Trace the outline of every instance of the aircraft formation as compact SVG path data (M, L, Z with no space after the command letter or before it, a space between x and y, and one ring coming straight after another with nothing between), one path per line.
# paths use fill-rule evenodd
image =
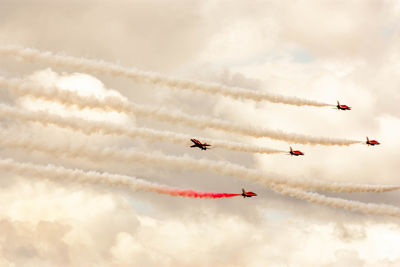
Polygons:
M196 147L202 150L206 150L211 148L211 145L204 142L204 143L194 138L193 138L189 140L193 142L193 145L189 146L191 147ZM295 156L303 156L305 155L302 151L298 150L293 150L291 146L288 155ZM347 110L351 110L351 107L342 104L341 105L339 101L337 101L336 109L345 111ZM367 136L366 138L366 144L369 146L381 145L380 144L377 140L370 140ZM244 198L249 197L256 196L258 195L253 192L247 192L246 193L244 189L242 189L242 194L241 194Z
M43 142L10 133L3 135L0 139L2 145L11 149L21 149L28 153L38 152L71 158L81 157L90 160L109 160L130 162L135 161L144 166L161 165L173 170L202 171L244 179L261 184L282 195L322 205L370 214L400 217L400 208L386 204L368 203L324 195L318 191L353 193L358 192L370 192L379 193L400 190L400 185L373 184L356 184L349 182L334 182L312 179L294 179L249 168L226 161L218 161L206 159L200 161L189 156L179 156L113 147L94 146L78 147L72 146L67 142L59 142L56 148ZM345 146L362 143L372 146L380 145L379 141L368 138L364 141L316 136L298 133L292 133L256 125L251 127L220 119L189 115L178 110L171 111L150 105L141 105L127 99L111 96L100 98L95 96L83 97L77 93L54 85L44 89L43 84L27 79L0 77L0 87L17 98L28 97L41 100L45 99L68 107L73 106L79 110L93 109L105 111L114 111L130 116L145 117L171 124L179 124L193 128L202 129L206 128L253 138L268 138L294 144L337 146ZM199 91L209 94L258 102L268 102L299 106L329 107L342 111L349 111L353 108L339 103L331 104L297 97L278 95L263 91L256 91L213 83L202 82L171 77L158 73L139 70L135 68L127 68L113 63L83 58L78 58L25 47L9 45L0 45L0 56L11 56L23 61L41 63L51 66L64 67L89 73L110 75L114 77L124 77L139 83L148 83L159 86L182 90ZM12 105L0 102L0 116L22 124L31 123L39 123L44 130L49 125L88 135L94 134L123 136L151 141L166 141L176 144L182 144L190 140L190 147L204 151L216 148L249 153L270 154L285 154L297 157L306 155L301 151L289 147L288 151L273 149L262 146L215 139L204 140L173 131L156 130L144 127L114 124L107 121L95 122L78 117L60 117L49 110L37 111L20 110ZM62 164L49 166L32 163L0 158L0 170L5 169L17 173L23 173L32 177L47 177L56 179L73 178L76 182L85 184L89 181L93 183L114 186L121 186L131 189L189 198L226 198L240 196L244 198L258 196L253 192L242 189L242 193L225 193L205 192L189 189L183 189L148 181L143 179L116 173L107 173L89 170L66 168Z

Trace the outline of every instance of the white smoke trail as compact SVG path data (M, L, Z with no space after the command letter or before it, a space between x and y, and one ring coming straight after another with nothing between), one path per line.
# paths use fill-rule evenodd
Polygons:
M162 141L171 142L177 144L186 144L192 137L187 135L165 131L159 131L147 128L129 127L122 126L112 123L92 121L71 117L65 117L51 114L44 111L33 111L19 110L3 104L0 104L0 115L6 117L22 121L38 122L44 125L52 124L62 128L66 128L82 132L86 134L92 134L99 133L113 135L121 135L128 136L132 138L140 138L152 141ZM213 148L221 148L236 151L255 153L272 154L283 153L286 151L271 149L254 145L220 140L200 138L212 145Z
M275 191L281 194L289 196L295 198L305 200L310 202L333 207L345 209L351 211L356 211L368 214L389 216L400 217L400 209L394 206L383 204L367 203L339 198L328 197L314 192L308 192L296 188L280 185L274 184L269 187Z
M101 184L111 186L118 186L127 188L134 191L140 190L172 195L186 196L193 197L193 194L179 194L179 192L186 191L150 182L130 176L91 171L85 171L77 169L69 169L64 167L51 165L46 166L29 163L25 163L17 162L11 159L0 159L0 170L7 172L11 172L18 175L24 176L26 175L49 180L58 180L70 182L75 182L83 184ZM271 184L272 189L282 194L320 204L369 214L400 217L400 209L396 207L387 205L367 203L346 200L338 198L327 197L323 195L304 191L297 188L286 187L281 185Z
M10 89L17 95L22 96L28 96L58 102L64 105L77 107L79 109L91 108L95 109L110 110L140 116L148 117L162 121L177 124L182 124L187 126L201 129L210 128L227 132L237 134L259 138L265 137L271 139L285 141L290 143L294 143L314 145L337 145L342 146L360 143L359 141L345 139L318 137L294 133L289 133L279 130L274 130L243 125L233 124L226 121L211 118L202 116L191 116L174 111L142 105L132 103L115 96L105 96L100 99L94 97L82 96L75 92L68 90L61 90L57 88L44 88L31 82L26 82L15 79L11 80L0 78L0 86Z
M241 194L201 192L185 189L180 189L143 180L139 178L124 175L112 174L104 172L90 171L85 171L77 169L70 169L59 166L49 165L45 166L28 163L23 163L17 162L11 159L0 159L0 170L7 172L11 172L18 175L26 175L53 180L71 182L76 182L82 184L100 184L110 186L117 186L127 188L135 192L140 190L142 191L155 192L161 194L166 194L172 196L176 196L198 198L212 198L233 197Z
M0 159L0 169L3 171L10 172L21 176L26 175L50 178L57 180L73 181L85 184L86 183L98 183L112 185L130 187L133 191L144 190L151 188L156 184L129 176L104 173L93 171L86 172L78 169L68 169L60 166L56 167L52 165L43 166L30 163L20 163L10 159Z
M319 180L303 179L302 180L283 177L273 174L269 174L227 162L219 162L203 159L194 159L187 156L181 157L165 155L160 153L148 153L109 147L101 149L96 149L91 147L73 144L64 144L58 143L56 147L45 143L34 142L31 137L25 138L20 135L3 132L0 136L0 144L6 147L22 149L33 152L38 151L50 154L56 156L63 155L75 158L82 157L97 161L109 161L110 159L120 162L134 162L140 164L154 166L163 166L174 170L193 171L209 171L221 175L225 175L249 180L263 184L268 186L272 183L281 184L313 190L321 190L339 192L383 192L396 190L400 189L400 186L394 185L377 185L327 182Z
M331 106L333 105L320 102L295 97L291 97L272 94L265 92L253 91L236 87L229 87L224 85L213 83L208 83L179 79L170 77L157 73L125 68L116 64L82 58L77 58L69 56L59 55L48 52L44 52L34 49L17 46L9 46L0 46L0 54L5 55L11 55L29 61L39 61L50 65L69 67L85 71L103 74L110 74L114 76L120 76L128 78L137 82L143 82L165 86L180 89L205 92L212 94L217 94L237 99L248 99L256 101L267 101L276 103L280 103L299 106L313 106L318 107Z

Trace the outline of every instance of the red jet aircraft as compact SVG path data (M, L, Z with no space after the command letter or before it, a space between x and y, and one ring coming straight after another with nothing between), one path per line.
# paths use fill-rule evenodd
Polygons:
M380 145L380 143L378 141L374 140L369 140L368 136L367 138L366 136L367 140L366 143L369 147L369 145L373 146L376 145Z
M290 155L295 156L305 155L304 154L304 153L298 150L292 150L292 147L290 147L290 153L289 151Z
M195 139L189 139L195 144L190 147L197 147L201 149L201 150L205 150L210 149L206 147L210 146L212 146L206 143L201 143L199 140Z
M242 198L257 196L257 194L253 192L246 192L242 187L242 194L240 194L244 197Z
M337 106L336 106L338 110L351 110L351 107L350 107L346 105L340 105L339 101L337 101Z

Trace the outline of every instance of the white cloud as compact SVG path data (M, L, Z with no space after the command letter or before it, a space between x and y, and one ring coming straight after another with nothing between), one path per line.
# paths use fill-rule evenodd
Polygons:
M305 158L292 158L285 155L258 157L214 149L216 156L167 144L148 144L141 141L84 135L51 127L20 125L4 120L2 126L19 130L43 141L53 143L69 141L95 146L113 145L178 154L189 154L194 157L219 158L294 177L308 177L327 180L378 183L398 183L399 111L398 69L399 43L396 25L400 10L397 1L317 1L245 2L237 1L201 2L119 1L115 2L103 1L94 8L92 1L25 1L21 3L3 0L0 5L0 37L5 41L80 56L87 56L119 61L124 65L177 74L288 95L294 95L326 102L340 100L354 108L350 113L327 109L300 108L274 104L257 104L202 94L178 93L165 88L145 86L104 76L95 77L84 74L61 74L50 70L37 72L32 76L44 83L62 83L98 94L109 92L105 87L118 88L118 93L135 102L181 109L191 114L212 115L240 123L260 125L322 136L358 138L362 140L367 135L381 141L382 146L370 147L360 145L347 148L300 146L306 153ZM2 149L1 155L42 163L52 162L72 167L102 170L135 175L172 185L215 191L236 191L243 186L259 193L259 198L210 201L172 198L144 193L129 195L121 189L42 182L3 173L0 182L0 266L13 266L266 266L396 266L400 263L398 246L400 235L397 223L388 218L371 217L323 207L279 196L261 186L230 178L200 173L179 173L158 168L142 168L129 164L53 158L38 153L30 154ZM207 130L201 131L143 120L134 123L160 128L260 144L286 149L289 144L264 139L252 140ZM32 74L36 69L44 67L0 58L0 71L10 76ZM397 192L383 195L345 195L358 200L399 204ZM299 60L298 51L308 56L309 60ZM133 121L119 117L123 124ZM286 214L273 216L273 210ZM116 120L113 114L105 120Z

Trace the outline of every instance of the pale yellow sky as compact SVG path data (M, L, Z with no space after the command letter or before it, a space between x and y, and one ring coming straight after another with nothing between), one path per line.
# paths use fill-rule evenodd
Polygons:
M1 124L5 138L1 143L0 158L12 158L19 161L136 176L151 182L203 191L239 193L242 188L258 193L257 198L197 199L174 197L148 192L134 192L122 187L70 182L64 176L58 183L2 170L0 181L0 266L398 266L400 262L400 237L399 218L369 215L320 205L277 194L261 183L218 174L205 168L195 171L142 160L130 161L104 157L106 148L122 150L228 162L259 171L302 180L313 179L329 184L335 182L382 184L398 184L399 135L400 131L399 25L400 7L397 1L316 1L156 1L94 1L0 0L0 44L14 44L67 55L110 61L125 66L198 81L215 82L231 86L336 104L337 99L353 108L345 112L326 107L302 107L247 100L236 100L223 96L168 88L164 86L135 82L128 79L36 62L28 62L0 55L0 76L34 80L44 87L51 85L73 88L88 98L110 95L132 102L196 116L206 116L225 120L235 124L281 130L316 136L363 141L368 136L381 142L381 146L369 147L364 144L344 146L303 145L263 138L258 139L210 129L201 129L108 111L79 111L74 108L16 97L2 87L1 103L17 107L28 114L38 109L61 115L72 115L99 122L111 122L123 127L143 127L285 150L292 146L305 152L305 157L292 157L282 154L255 154L218 149L203 151L188 148L190 142L179 144L95 133L89 136L72 130L3 118ZM400 206L399 192L383 193L342 193L320 192L329 196L359 201ZM12 139L20 138L54 148L54 153L43 153L27 147L18 149L5 144ZM92 158L64 155L62 148L94 150L104 152Z

